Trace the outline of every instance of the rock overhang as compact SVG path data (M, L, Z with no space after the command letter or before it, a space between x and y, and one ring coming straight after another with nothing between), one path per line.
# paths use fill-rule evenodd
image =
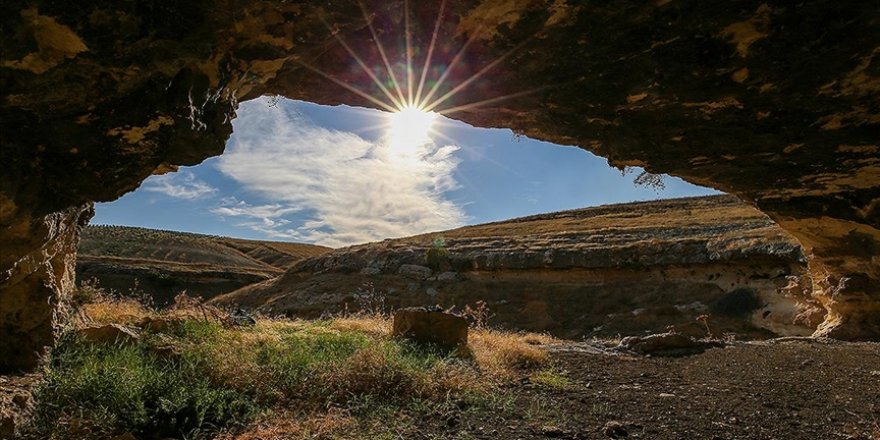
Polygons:
M781 2L617 1L599 4L554 0L435 2L382 2L284 3L253 0L220 7L213 2L80 4L36 1L4 2L0 61L2 160L7 165L0 175L0 224L4 243L16 243L2 260L0 284L8 284L24 258L38 259L49 240L37 226L49 216L97 201L110 201L137 187L150 174L197 163L222 152L239 102L269 93L319 103L381 107L365 96L382 97L384 92L352 56L352 51L379 76L385 64L373 37L380 40L398 74L405 72L407 21L416 73L420 71L441 7L443 12L427 83L430 87L465 46L458 63L435 93L451 116L477 126L510 128L530 137L589 149L617 166L637 165L733 193L756 205L800 240L809 252L818 296L825 299L838 329L855 322L854 329L830 334L848 338L878 337L880 293L877 254L880 231L880 11L869 2L827 0L793 4Z

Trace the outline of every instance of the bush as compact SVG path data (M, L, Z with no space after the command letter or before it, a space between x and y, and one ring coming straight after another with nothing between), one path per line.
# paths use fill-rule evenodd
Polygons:
M137 435L192 436L224 426L247 422L255 414L256 408L249 397L221 384L212 383L202 374L198 365L184 360L175 362L159 360L142 345L126 346L84 344L68 335L56 348L51 363L45 370L45 383L36 391L37 419L33 424L35 437L48 437L48 433L39 431L55 428L54 436L79 438L86 434L109 434L130 431Z
M446 271L451 269L450 256L448 251L445 246L445 240L441 237L436 237L433 241L431 247L427 249L425 255L426 265L435 271Z

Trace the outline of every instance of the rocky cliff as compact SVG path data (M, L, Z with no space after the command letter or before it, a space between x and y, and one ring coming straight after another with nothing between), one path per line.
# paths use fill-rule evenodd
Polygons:
M215 299L214 303L255 307L268 314L317 317L324 313L376 306L379 299L388 307L441 305L460 309L484 300L495 316L492 323L514 329L549 331L564 338L623 335L665 330L668 325L703 336L706 327L695 318L710 314L710 329L719 335L728 332L750 337L811 334L824 317L824 311L803 291L809 287L803 254L794 240L760 212L729 195L603 206L541 215L350 247L300 262L279 278L246 287Z
M300 260L328 252L332 249L321 246L295 243L248 240L188 233L119 226L88 226L83 232L78 248L76 274L78 283L96 280L101 287L125 294L132 291L145 294L160 306L170 303L175 295L185 290L189 295L208 298L275 277Z
M481 127L506 127L538 139L579 146L606 157L616 166L639 165L733 193L758 207L802 243L807 252L815 294L829 313L818 334L849 339L877 339L880 335L880 91L880 11L872 1L820 0L806 2L677 0L589 2L534 0L276 2L263 0L71 2L12 0L0 4L0 131L2 135L0 197L0 358L13 367L32 365L39 347L51 341L53 314L45 304L62 304L68 291L78 221L87 219L90 202L112 200L137 187L148 175L195 163L222 152L238 102L269 93L324 104L348 104L393 109L394 93L384 93L395 83L406 89L396 100L412 94L434 104L433 109ZM426 72L425 94L417 89L422 71Z

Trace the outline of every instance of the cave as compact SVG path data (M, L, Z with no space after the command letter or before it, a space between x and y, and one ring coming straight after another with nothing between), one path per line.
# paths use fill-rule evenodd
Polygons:
M145 178L222 154L239 102L268 94L320 104L384 108L392 73L430 60L427 79L437 111L478 127L502 127L532 138L585 148L618 167L637 166L733 194L757 207L800 241L808 254L814 297L827 309L826 319L814 335L849 340L880 339L880 92L880 10L870 2L820 0L801 3L744 1L702 2L694 0L616 1L601 4L556 0L506 1L279 2L252 0L237 2L99 2L84 4L31 0L2 4L0 158L5 165L0 177L0 368L32 369L65 320L67 295L72 287L79 229L91 218L94 202L111 201L138 187ZM403 89L412 94L422 78L411 74Z

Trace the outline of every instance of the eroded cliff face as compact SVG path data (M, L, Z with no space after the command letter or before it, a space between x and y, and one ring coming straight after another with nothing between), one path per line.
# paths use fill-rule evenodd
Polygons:
M824 318L824 310L802 289L809 286L800 246L766 216L732 196L713 196L612 205L544 214L349 247L301 261L278 278L246 287L211 300L219 305L251 307L267 314L315 318L325 314L381 307L438 306L462 310L482 300L492 312L491 324L517 330L547 332L568 339L664 332L669 327L704 338L708 328L696 318L709 314L709 327L714 334L734 334L740 337L758 338L776 335L810 335Z
M238 102L268 93L320 103L382 107L394 82L385 72L384 54L403 88L416 89L426 54L433 54L425 85L438 110L479 127L507 127L531 137L590 149L618 166L639 165L733 193L755 204L801 241L809 253L815 294L830 311L821 334L850 339L877 339L880 331L880 97L880 10L872 2L822 0L802 3L747 1L705 2L696 0L616 1L601 4L559 0L412 1L407 21L403 1L289 2L261 1L56 2L6 1L0 7L0 84L2 88L0 212L4 252L0 290L3 301L41 301L64 294L64 283L41 293L13 288L10 273L37 249L8 245L17 239L46 245L51 239L40 231L15 225L40 224L90 202L112 200L133 189L150 174L193 164L222 152ZM0 358L5 358L28 318L2 312ZM405 81L407 47L411 48L415 81ZM435 50L429 51L438 15ZM411 22L410 45L406 45L406 22ZM385 45L382 54L374 43L374 34Z

